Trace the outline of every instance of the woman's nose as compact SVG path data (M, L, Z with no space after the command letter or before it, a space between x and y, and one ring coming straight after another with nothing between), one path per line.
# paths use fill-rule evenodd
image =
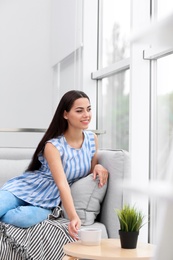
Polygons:
M83 114L84 117L88 117L89 115L89 111L85 110Z

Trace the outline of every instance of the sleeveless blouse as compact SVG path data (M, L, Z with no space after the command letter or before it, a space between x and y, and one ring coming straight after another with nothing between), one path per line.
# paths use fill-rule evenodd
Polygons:
M5 183L1 189L9 191L19 198L32 205L51 209L58 206L60 203L60 196L58 188L54 181L53 177L51 173L47 162L42 153L40 153L38 158L41 163L40 169L32 172L28 171L25 172L21 175L11 179ZM67 142L63 135L57 138L52 139L48 141L54 145L59 151L64 171L66 175L67 180L70 185L77 180L89 174L91 167L91 162L96 150L95 144L94 133L90 131L83 131L84 135L84 140L81 149L72 148Z

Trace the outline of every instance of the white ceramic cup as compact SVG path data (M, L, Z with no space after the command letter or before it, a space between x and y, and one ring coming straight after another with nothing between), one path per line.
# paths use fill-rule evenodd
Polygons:
M80 239L82 244L87 245L99 245L101 241L101 238L102 230L98 228L81 228L78 232L79 239Z

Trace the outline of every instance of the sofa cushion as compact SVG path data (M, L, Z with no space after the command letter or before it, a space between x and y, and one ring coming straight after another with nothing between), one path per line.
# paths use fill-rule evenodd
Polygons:
M98 175L95 181L93 178L93 174L89 174L86 178L82 178L71 185L71 191L74 203L75 208L79 217L81 220L82 225L89 225L93 224L97 216L100 212L100 206L106 192L107 186L107 184L105 185L101 188L98 187L99 180ZM69 218L68 217L63 207L64 206L62 206L64 213L65 218Z

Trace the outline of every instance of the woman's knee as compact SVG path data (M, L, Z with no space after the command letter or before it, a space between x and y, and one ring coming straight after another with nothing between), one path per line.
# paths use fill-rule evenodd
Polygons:
M9 191L1 190L0 191L0 218L8 211L11 209L13 209L19 206L20 204L21 206L21 200L19 199L10 192Z
M21 206L14 209L8 211L1 219L4 222L8 224L11 224L18 227L23 228L27 228L35 225L45 220L51 212L51 210L45 209L39 207L29 206Z

